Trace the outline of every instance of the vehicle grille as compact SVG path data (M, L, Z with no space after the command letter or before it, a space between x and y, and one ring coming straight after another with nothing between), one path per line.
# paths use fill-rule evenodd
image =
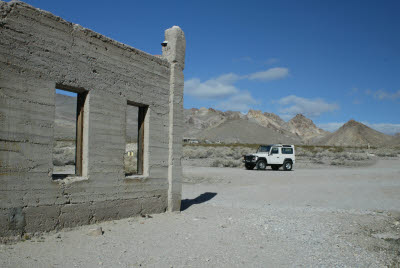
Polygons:
M252 155L245 155L244 158L245 161L252 161L254 156Z

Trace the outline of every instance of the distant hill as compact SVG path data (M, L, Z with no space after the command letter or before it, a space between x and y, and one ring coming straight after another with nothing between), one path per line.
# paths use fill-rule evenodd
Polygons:
M367 146L369 143L371 146L375 146L390 145L394 141L394 137L384 134L373 129L361 123L354 120L351 120L346 123L343 126L333 133L329 134L322 138L317 143L325 145L346 146Z
M248 120L244 118L237 119L229 119L215 127L206 129L200 133L199 132L198 138L206 140L215 141L220 141L226 143L249 143L262 144L281 143L298 144L301 142L300 138L293 135L289 133L285 134L281 133L275 129L264 127L254 122Z
M303 139L304 141L308 141L312 139L319 138L328 134L330 133L317 127L312 120L307 118L303 115L298 113L295 117L290 120L287 124L287 126L290 132L297 135Z
M290 142L303 143L315 138L320 138L329 133L316 127L314 123L309 119L302 115L298 115L288 122L286 122L277 115L272 113L265 113L255 110L251 110L246 114L230 111L224 112L213 109L202 108L198 109L193 108L185 111L185 137L205 139L207 137L213 140L213 134L219 132L219 140L229 139L239 142L250 142L248 136L242 135L244 125L249 129L245 130L252 133L252 137L257 137L265 142L260 143L268 143L264 140L271 138L264 136L268 133L272 137L272 140L276 140L275 137L281 137ZM239 127L237 129L232 129L233 124ZM242 127L238 126L238 122L242 122ZM240 120L234 123L231 120ZM234 133L234 131L240 131L240 133ZM236 135L234 139L232 135Z

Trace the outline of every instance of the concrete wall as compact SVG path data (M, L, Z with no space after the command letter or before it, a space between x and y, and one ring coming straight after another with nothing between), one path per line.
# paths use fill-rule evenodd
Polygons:
M163 57L153 56L115 41L21 2L0 2L0 236L16 235L24 232L47 231L54 229L92 223L98 221L128 217L143 213L158 213L167 210L179 210L181 194L181 166L183 123L183 73L185 53L185 39L182 30L175 26L166 31L167 46L163 48ZM83 154L83 175L56 181L52 179L52 154L54 142L55 96L56 84L87 92L84 115ZM149 106L145 123L144 176L125 177L124 170L125 135L127 100Z

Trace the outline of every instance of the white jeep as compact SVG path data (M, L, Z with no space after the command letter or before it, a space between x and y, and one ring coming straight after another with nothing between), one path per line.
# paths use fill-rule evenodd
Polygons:
M295 162L295 150L294 145L288 145L274 144L272 145L261 145L255 154L249 154L243 156L246 169L251 170L255 167L259 170L265 170L267 166L271 166L272 170L277 170L283 166L283 170L291 171Z

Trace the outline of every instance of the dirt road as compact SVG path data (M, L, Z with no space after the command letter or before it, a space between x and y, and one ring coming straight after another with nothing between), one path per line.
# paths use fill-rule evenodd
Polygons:
M291 267L295 266L314 267L383 267L400 263L400 159L380 160L373 166L358 168L344 168L330 167L315 169L298 169L292 172L274 171L249 171L240 169L189 167L184 168L185 181L183 192L182 212L154 215L150 218L134 218L97 224L105 230L101 236L87 236L88 230L95 226L86 226L36 237L24 242L0 246L0 267L221 267Z

